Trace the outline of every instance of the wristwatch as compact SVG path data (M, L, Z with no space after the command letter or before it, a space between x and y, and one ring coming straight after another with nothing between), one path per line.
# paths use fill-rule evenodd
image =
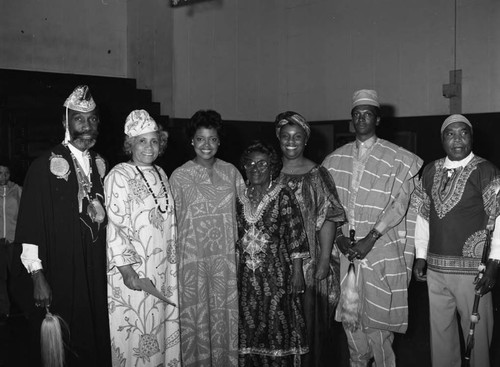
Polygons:
M43 272L43 269L38 269L33 271L30 273L30 274L32 278L38 273Z
M376 240L377 240L383 235L375 229L374 228L368 233Z

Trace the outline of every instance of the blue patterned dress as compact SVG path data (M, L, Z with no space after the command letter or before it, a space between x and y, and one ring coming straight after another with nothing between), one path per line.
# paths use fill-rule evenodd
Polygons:
M134 366L132 367L151 366L180 367L180 347L179 308L171 306L157 298L142 291L131 290L125 286L117 266L131 265L141 278L150 278L159 291L178 306L178 294L176 234L176 228L174 206L167 177L161 168L157 168L164 186L153 167L140 167L144 177L138 172L136 166L128 163L120 163L112 169L105 180L106 207L109 221L107 226L108 278L108 299L113 367ZM156 197L156 201L148 189L145 179Z

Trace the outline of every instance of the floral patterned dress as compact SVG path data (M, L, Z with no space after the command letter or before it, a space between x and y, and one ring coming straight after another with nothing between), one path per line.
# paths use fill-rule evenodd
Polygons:
M179 232L179 247L180 263L179 267L181 338L182 362L183 366L206 366L223 367L238 366L238 296L236 278L236 267L235 244L237 239L236 220L236 198L239 191L244 189L244 182L239 172L232 164L216 159L210 176L207 169L192 161L187 162L173 172L170 180L175 201Z
M109 221L107 227L108 277L108 300L113 366L118 367L132 366L136 367L147 366L180 367L180 346L179 309L145 292L131 290L124 285L122 277L117 267L131 264L140 278L149 277L161 293L178 306L177 254L176 245L176 226L173 200L167 178L162 168L140 167L140 173L136 166L128 163L120 163L112 169L105 180L106 207Z
M239 342L240 366L287 366L300 365L300 355L308 353L306 330L301 297L292 295L293 259L309 257L308 244L299 206L292 192L279 183L266 194L254 212L246 195L241 195L237 208L239 241L238 239L239 267L238 281L240 314L239 321Z

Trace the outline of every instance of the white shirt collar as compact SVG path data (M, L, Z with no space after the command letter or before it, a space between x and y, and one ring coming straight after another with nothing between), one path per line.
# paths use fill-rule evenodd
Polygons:
M75 147L75 146L70 143L67 144L67 145L72 153L77 157L79 156L82 157L86 157L88 153L88 150L83 151L83 152Z
M90 170L89 155L88 150L83 151L83 152L78 149L75 147L70 143L66 144L70 150L73 154L87 176L89 175Z
M471 161L474 156L473 152L471 150L471 153L465 158L459 161L454 161L450 160L447 156L445 159L444 165L444 168L446 168L452 169L460 167L464 167Z
M359 141L361 140L356 139L356 145L359 149L360 146L362 146L368 149L372 147L375 143L377 139L377 137L378 136L374 135L363 142Z

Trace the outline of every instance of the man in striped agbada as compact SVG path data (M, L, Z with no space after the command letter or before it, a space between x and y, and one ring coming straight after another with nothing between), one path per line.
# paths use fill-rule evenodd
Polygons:
M337 149L322 162L334 179L340 199L349 221L337 231L336 245L345 256L341 256L341 295L346 292L348 266L353 259L355 267L355 289L359 294L358 321L354 325L346 322L341 308L337 308L336 321L343 321L348 341L351 366L368 366L372 358L377 366L395 366L395 358L392 346L395 332L403 333L407 330L408 314L407 291L411 277L414 254L414 235L416 212L409 207L410 197L415 187L416 176L422 164L422 160L414 154L386 140L377 137L376 129L380 122L380 107L376 90L360 90L354 93L351 114L356 140ZM350 248L349 231L355 230L355 244Z

